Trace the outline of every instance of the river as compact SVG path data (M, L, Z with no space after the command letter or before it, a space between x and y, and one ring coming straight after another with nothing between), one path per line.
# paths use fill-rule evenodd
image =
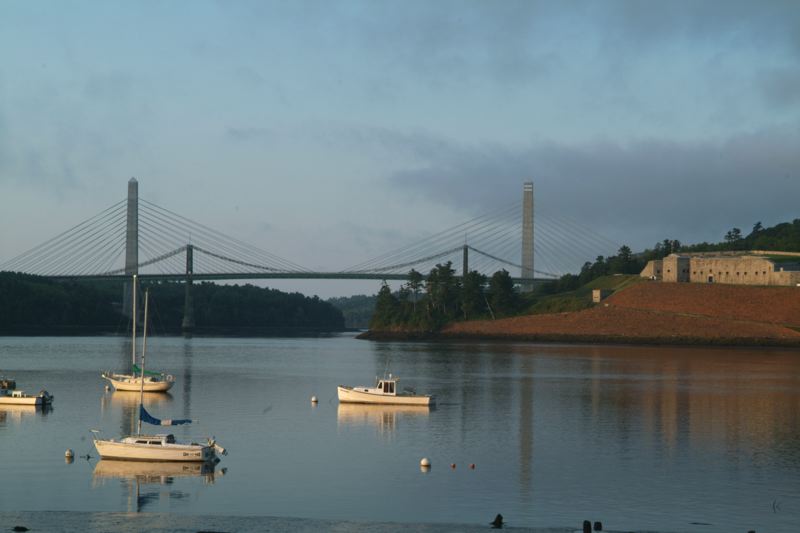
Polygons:
M155 417L196 419L194 425L171 428L179 439L214 435L230 453L213 469L187 469L155 464L108 465L97 460L89 430L95 427L111 438L134 429L138 394L106 392L99 371L130 366L129 340L117 337L0 337L0 373L16 379L18 388L36 392L43 387L56 396L52 411L0 406L0 513L50 511L97 513L131 512L185 516L276 517L332 523L406 523L486 525L500 512L508 525L528 528L579 527L584 519L602 521L606 529L625 530L730 532L741 531L797 532L800 528L800 354L797 350L471 343L401 343L360 341L347 335L324 338L148 338L148 367L174 374L177 385L166 395L146 395L146 407ZM388 368L405 385L436 396L438 405L432 410L338 405L335 386L370 384ZM429 457L433 468L423 473L418 462ZM72 464L63 457L67 447L76 451Z

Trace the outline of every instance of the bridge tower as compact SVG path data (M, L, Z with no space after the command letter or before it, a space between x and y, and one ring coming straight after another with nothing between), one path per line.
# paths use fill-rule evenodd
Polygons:
M135 178L131 178L128 183L127 209L126 224L126 234L125 275L132 279L133 274L138 274L138 183ZM131 305L132 281L128 280L124 281L123 296L123 304L122 309L126 316L131 317Z
M523 186L523 206L522 237L521 278L528 280L522 284L522 290L527 291L533 290L534 270L534 205L533 182L525 182Z
M182 330L185 335L191 334L195 327L193 299L192 291L193 287L193 245L187 243L186 250L186 268L185 291L184 314L182 325Z

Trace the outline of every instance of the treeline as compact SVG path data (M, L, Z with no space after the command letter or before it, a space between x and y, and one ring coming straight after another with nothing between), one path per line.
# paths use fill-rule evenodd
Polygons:
M71 282L59 283L36 276L9 272L0 272L0 332L7 334L12 333L46 332L57 328L92 328L103 331L113 332L118 326L122 317L119 311L119 303L109 297L107 284L95 286ZM117 298L121 297L121 285L119 288Z
M0 333L65 333L73 330L77 333L122 333L128 329L127 313L123 313L122 306L123 290L121 282L57 282L40 277L8 272L0 272ZM344 329L344 319L341 312L331 304L314 297L248 285L219 285L204 281L193 286L195 324L197 332L244 334L288 334L319 331L338 331ZM180 332L184 311L185 284L176 282L142 282L142 288L151 288L151 322L156 332L175 333Z
M404 329L426 331L435 331L450 321L509 316L517 313L521 303L509 273L502 269L489 278L475 271L469 272L464 278L456 277L451 261L444 264L437 264L430 272L427 278L415 270L410 270L408 282L395 294L384 281L378 293L373 316L370 322L370 329L379 330Z
M368 328L375 308L376 295L355 295L348 297L335 297L326 300L342 312L344 319L346 328L357 329L364 329Z
M567 274L556 280L537 288L536 294L552 294L574 290L599 277L616 274L639 274L650 260L661 259L673 253L762 250L800 252L800 219L795 219L790 223L781 223L769 228L764 228L760 222L755 223L752 230L746 237L739 228L733 228L724 235L723 240L717 243L709 243L705 242L686 246L676 239L665 239L640 253L633 254L628 246L622 246L615 255L606 257L598 256L594 262L585 262L579 274Z

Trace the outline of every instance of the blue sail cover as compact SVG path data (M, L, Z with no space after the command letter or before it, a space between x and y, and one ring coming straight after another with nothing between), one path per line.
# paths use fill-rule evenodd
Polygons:
M166 426L170 426L186 424L193 422L191 419L177 419L173 420L167 419L162 420L154 417L147 412L143 405L140 404L140 420L149 424L155 425Z

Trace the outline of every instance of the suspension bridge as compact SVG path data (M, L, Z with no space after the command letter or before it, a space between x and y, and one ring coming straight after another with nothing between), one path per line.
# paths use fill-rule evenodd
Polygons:
M191 285L194 280L319 279L406 280L412 268L425 275L437 264L452 262L458 276L473 270L488 276L501 269L509 271L516 284L529 288L537 281L557 278L568 272L574 272L587 260L617 251L617 244L572 221L547 215L541 208L534 211L533 183L524 183L522 202L516 201L387 253L340 270L322 271L311 269L206 226L139 197L137 180L130 179L127 198L0 265L0 271L22 272L59 280L129 280L134 273L142 280L182 280L186 282L186 327L192 327Z

